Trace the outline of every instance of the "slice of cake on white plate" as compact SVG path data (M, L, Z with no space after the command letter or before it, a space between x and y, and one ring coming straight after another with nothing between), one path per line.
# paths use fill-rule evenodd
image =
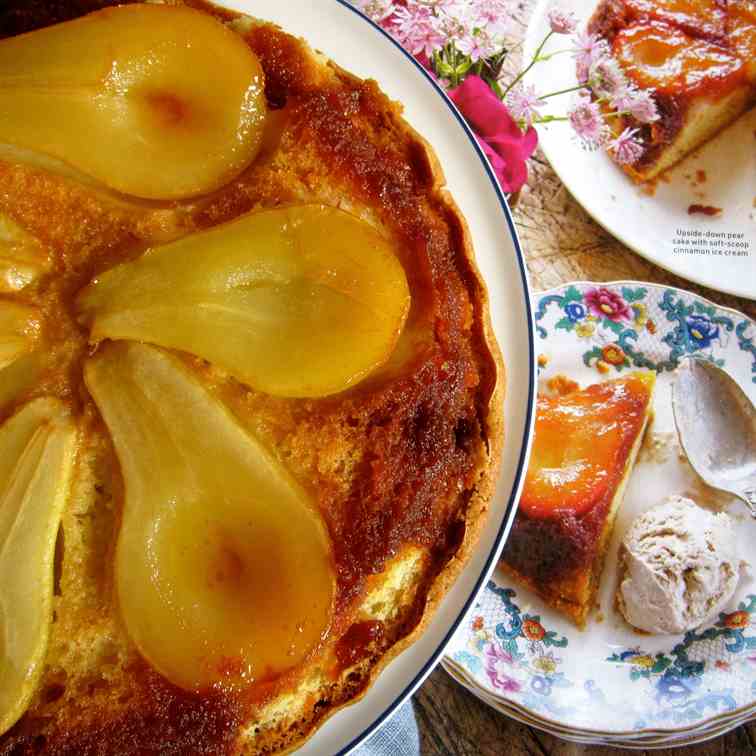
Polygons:
M605 41L631 85L651 93L660 117L652 123L641 123L628 114L611 120L612 131L617 135L626 128L638 128L637 136L643 149L638 159L622 166L635 181L648 181L657 177L732 123L756 103L756 4L751 0L731 0L726 3L715 0L602 0L589 22L588 31Z

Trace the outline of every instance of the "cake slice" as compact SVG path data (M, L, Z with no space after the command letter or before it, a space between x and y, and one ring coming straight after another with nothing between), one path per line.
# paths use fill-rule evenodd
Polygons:
M549 604L583 627L595 596L616 514L620 505L650 417L655 374L643 371L557 396L539 395L532 452L517 515L503 555L503 567L513 577L538 594Z
M640 124L629 115L611 119L611 128L617 134L627 127L638 128L643 152L634 163L622 166L635 181L652 180L699 147L749 109L756 101L756 4L751 0L737 0L725 3L720 0L602 0L588 24L589 31L605 40L629 81L639 89L652 91L660 118L651 124Z

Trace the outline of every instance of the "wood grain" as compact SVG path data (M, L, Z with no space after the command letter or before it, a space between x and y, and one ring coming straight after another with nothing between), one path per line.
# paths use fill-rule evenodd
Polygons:
M687 282L635 254L599 226L571 196L539 150L529 162L530 178L518 197L513 213L534 291L545 290L574 280L607 281L626 279L665 284L693 291L719 304L737 309L756 319L756 302L724 294ZM486 756L601 756L622 751L601 746L584 746L567 742L517 722L493 710L457 684L439 667L416 694L413 702L421 736L422 755ZM743 756L756 753L756 721L710 741L684 748L641 752L665 756L675 753L687 756ZM522 39L535 0L526 0L514 6L513 33L516 42ZM516 53L507 62L508 71L518 70L519 61Z

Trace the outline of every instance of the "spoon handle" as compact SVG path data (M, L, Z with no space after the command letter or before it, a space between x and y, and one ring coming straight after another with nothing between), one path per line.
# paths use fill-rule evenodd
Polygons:
M742 492L741 497L750 511L752 517L756 520L756 488L752 488L746 490Z

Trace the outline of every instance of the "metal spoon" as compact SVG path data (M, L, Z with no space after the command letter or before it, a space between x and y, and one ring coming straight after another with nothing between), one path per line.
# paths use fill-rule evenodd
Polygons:
M709 486L734 495L743 500L756 519L756 407L730 375L709 361L690 357L681 365L673 387L672 402L675 422L681 445L693 469Z

